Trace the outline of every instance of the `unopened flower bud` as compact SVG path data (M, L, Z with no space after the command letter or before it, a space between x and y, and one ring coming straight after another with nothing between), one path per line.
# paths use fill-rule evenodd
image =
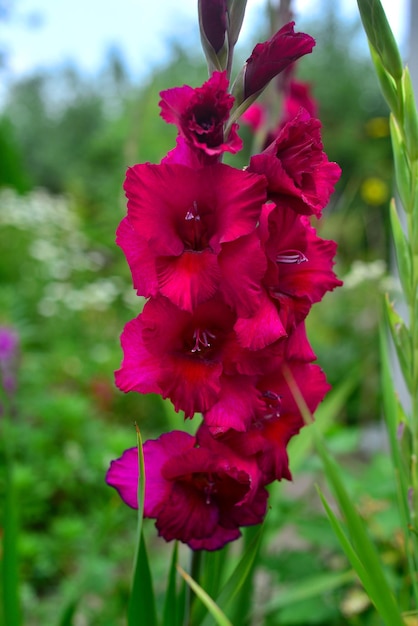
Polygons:
M312 52L315 42L313 38L307 34L294 32L294 22L291 22L284 26L268 41L257 45L248 59L244 67L244 99L248 98L264 89L272 78L278 75L292 63L304 55Z

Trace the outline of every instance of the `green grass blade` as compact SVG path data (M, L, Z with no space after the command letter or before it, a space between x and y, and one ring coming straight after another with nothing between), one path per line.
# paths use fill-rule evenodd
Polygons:
M356 556L350 555L350 561L361 579L370 598L387 624L394 626L400 626L404 624L398 607L390 587L383 572L382 565L375 546L369 537L363 521L351 501L340 478L339 470L335 463L326 450L322 442L317 437L317 448L322 460L327 478L332 487L340 509L344 516L353 546L352 551ZM346 543L341 544L348 556ZM330 517L330 507L326 508L329 519ZM341 534L337 535L341 543ZM332 525L335 531L335 524Z
M344 381L333 389L326 397L315 413L315 420L317 429L324 434L329 429L346 404L348 399L358 383L359 379L359 370L356 369L347 375ZM292 472L297 471L313 446L313 436L309 428L303 428L299 434L290 441L288 449Z
M237 597L245 581L250 573L259 550L264 529L264 525L261 525L257 530L255 535L248 546L239 562L220 592L215 598L218 605L224 612L232 604ZM202 626L210 626L210 620L208 614L202 623Z
M3 510L3 526L2 555L0 559L1 577L1 598L3 606L3 618L5 626L20 626L22 620L19 593L19 570L17 543L18 537L17 502L13 478L12 455L7 447L9 442L5 436L4 442L5 450L5 492Z
M142 441L139 429L137 429L138 458L139 470L138 493L137 539L134 562L134 567L131 591L128 606L128 626L157 626L157 617L155 603L155 597L153 589L151 573L142 529L145 491L145 468Z
M276 597L265 606L264 611L265 616L285 607L329 592L334 589L337 589L356 579L356 573L352 570L342 572L332 572L321 575L316 573L316 575L291 584L285 585L278 597Z
M306 423L310 423L316 446L317 451L321 459L326 477L335 495L340 510L345 518L351 540L350 544L337 519L323 498L323 502L329 518L342 546L361 580L367 582L366 590L385 622L393 626L400 626L404 624L390 587L387 581L375 546L368 535L363 521L352 503L341 479L341 472L334 460L327 451L321 435L317 428L301 393L289 369L284 369L284 374L297 404L304 418Z
M174 545L169 573L163 610L162 626L177 626L177 605L176 574L176 569L178 558L178 544L176 540Z
M177 569L181 575L196 595L206 607L218 626L233 626L232 624L219 607L214 601L197 582L182 569L180 565L177 565Z
M128 607L128 626L157 626L158 622L157 617L155 598L154 594L151 573L144 538L142 533L136 564L135 574Z
M75 600L71 600L64 609L64 610L58 623L61 626L73 626L73 618L75 614L79 601L79 599Z
M221 584L224 577L224 571L227 560L227 555L229 551L230 544L226 544L221 550L211 551L204 551L202 555L201 573L200 584L212 598L216 598L219 593ZM200 624L206 615L207 611L206 607L200 602L194 602L192 608L192 624L196 625Z

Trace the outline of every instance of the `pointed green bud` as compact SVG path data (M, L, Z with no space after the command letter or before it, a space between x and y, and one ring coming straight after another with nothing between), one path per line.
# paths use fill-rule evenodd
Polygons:
M387 296L386 295L385 304L385 312L390 331L395 347L400 367L406 384L409 391L411 391L412 379L411 369L412 357L412 344L409 330L406 326L404 321L395 309Z
M411 192L412 188L411 181L411 174L409 161L405 143L401 129L393 114L390 115L390 127L394 162L396 181L398 191L400 199L404 208L407 213L411 213L413 198Z
M384 67L397 82L401 79L403 70L401 58L396 42L381 4L380 0L357 0L358 5L363 26L370 43L376 51L380 58Z
M398 269L399 275L406 300L410 302L412 290L412 265L410 244L407 239L398 214L395 201L392 199L390 206L390 213L391 225L395 248Z
M418 116L414 94L411 78L408 68L405 68L402 77L402 85L404 101L404 122L406 145L411 160L416 160L418 157Z
M229 44L230 48L234 47L238 39L241 29L245 13L246 8L247 0L227 0L229 17Z
M400 107L398 91L396 83L390 74L385 69L378 54L371 44L369 43L370 52L371 56L382 93L391 111L399 118L400 111Z

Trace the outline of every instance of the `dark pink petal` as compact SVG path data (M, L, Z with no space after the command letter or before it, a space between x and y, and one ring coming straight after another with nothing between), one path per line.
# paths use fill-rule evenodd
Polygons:
M125 392L132 391L136 391L142 393L160 393L161 391L157 383L160 370L160 363L159 359L150 353L144 345L142 335L143 327L141 315L126 324L123 332L121 336L121 342L124 353L124 357L122 363L121 368L115 372L115 381L118 388Z
M203 550L212 551L220 549L226 544L237 539L242 535L238 528L228 529L218 526L212 535L203 539L192 539L187 543L192 550Z
M245 432L259 403L259 395L255 386L256 378L243 376L224 376L221 380L221 388L218 400L204 415L204 420L210 431L213 436L217 436L231 429Z
M186 417L191 417L194 413L208 410L217 399L220 389L220 378L223 368L224 344L232 329L235 318L229 308L220 299L213 299L200 305L193 313L182 311L165 298L161 297L150 300L145 306L142 314L143 336L144 345L160 364L156 376L156 381L163 396L171 399L177 411L184 410Z
M262 90L268 83L273 78L285 69L297 59L306 54L311 53L315 43L314 39L307 34L294 32L294 21L282 27L271 39L266 42L258 44L254 49L246 64L244 88L244 99L246 99Z
M266 258L261 248L259 239L255 232L229 243L224 244L218 258L219 267L222 273L222 279L220 283L220 289L224 299L240 316L246 317L254 314L258 307L260 298L262 294L261 281L266 269Z
M240 119L240 121L249 126L254 133L264 126L267 118L267 114L265 106L259 103L255 102L244 112Z
M257 312L251 318L239 318L234 326L235 331L240 345L251 350L259 350L285 337L287 333L274 302L263 289Z
M218 262L218 258L208 249L201 252L185 251L180 257L156 257L156 268L160 293L168 298L174 304L184 310L191 311L199 304L209 299L216 294L219 287L221 272Z
M126 216L121 222L116 233L116 242L124 252L132 274L133 285L139 295L146 297L155 296L158 292L158 285L155 268L155 260L146 241L140 236L130 223Z
M120 496L125 503L132 508L138 508L138 480L139 476L138 463L138 450L136 447L125 450L121 457L111 462L110 467L106 475L106 482L117 490Z
M159 103L161 109L160 116L168 123L179 125L180 123L182 113L187 110L194 95L194 89L186 84L181 87L176 87L160 92L161 100Z
M129 169L125 183L125 188L128 199L128 215L130 223L153 248L156 256L179 256L186 248L200 251L209 247L216 255L220 250L220 243L232 241L253 231L259 218L262 204L265 198L265 181L263 177L220 164L195 170L179 164L165 165L140 164Z

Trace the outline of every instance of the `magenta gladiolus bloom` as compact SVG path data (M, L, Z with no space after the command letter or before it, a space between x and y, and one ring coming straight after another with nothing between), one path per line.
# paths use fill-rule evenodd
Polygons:
M161 99L160 103L161 115L166 122L175 124L180 134L194 151L198 153L204 164L212 162L225 152L237 153L242 147L242 141L237 134L238 124L233 124L228 137L224 137L224 127L235 99L227 92L228 86L228 80L225 72L216 72L200 87L194 89L187 85L160 92Z
M304 425L304 421L292 393L281 372L277 374L266 376L259 381L257 388L259 396L257 404L253 404L253 412L251 421L246 432L237 432L231 429L221 436L221 440L228 446L234 449L236 453L247 459L255 457L263 475L263 480L266 484L276 480L291 479L288 463L286 447L290 439L299 432ZM330 388L321 369L316 365L305 363L292 362L288 364L288 368L297 385L306 401L310 411L313 413Z
M266 269L266 262L255 229L266 194L264 177L235 169L226 165L218 164L204 168L194 169L178 164L142 164L128 169L125 188L128 199L128 217L120 225L117 235L117 242L124 251L132 271L134 285L140 295L147 297L161 293L180 308L190 311L220 291L229 305L248 316L257 304L257 296L260 292L260 281Z
M124 356L121 368L115 373L117 386L123 391L136 391L142 393L159 393L165 398L170 398L174 405L176 411L184 410L186 417L192 417L194 413L208 410L216 402L220 389L220 378L224 369L224 361L231 360L229 344L235 317L225 303L218 299L213 299L201 305L192 313L181 310L164 297L158 297L147 302L141 315L127 324L121 338Z
M294 32L294 21L282 27L271 39L266 42L257 44L250 57L246 61L244 81L244 99L246 99L262 90L268 83L273 78L283 71L292 63L304 55L312 52L315 42L313 38L306 34Z
M335 163L329 162L323 148L320 132L321 125L319 120L312 118L306 111L301 109L297 116L283 126L274 142L262 153L252 157L249 170L266 176L268 183L268 195L275 202L288 207L302 214L320 216L322 210L327 204L341 173L339 166Z
M258 485L259 472L255 461L242 459L230 449L211 438L206 438L204 446L196 447L196 438L181 431L173 431L162 435L159 439L146 441L143 448L146 474L144 512L145 517L155 518L159 535L170 541L176 539L188 544L192 549L217 550L227 543L240 537L239 527L260 523L265 515L267 498L267 491ZM131 507L137 508L138 456L136 447L125 451L122 457L112 462L106 478L108 483L117 489L122 499Z

